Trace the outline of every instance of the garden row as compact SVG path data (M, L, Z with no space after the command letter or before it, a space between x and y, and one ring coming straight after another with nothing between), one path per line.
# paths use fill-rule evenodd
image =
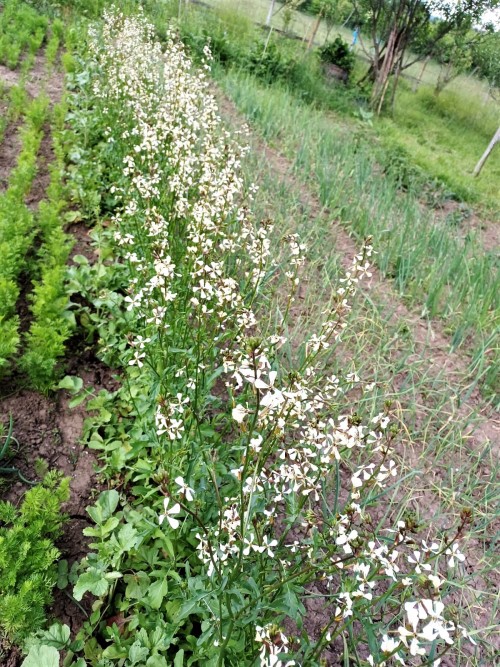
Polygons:
M64 101L51 107L49 98L42 92L33 100L27 95L24 80L30 69L23 66L19 83L4 90L8 101L2 131L20 139L20 150L4 191L0 196L0 370L3 377L16 368L27 375L31 384L39 389L48 390L56 376L56 363L64 352L64 342L69 336L72 326L65 286L67 260L70 248L68 238L63 229L63 210L66 206L63 182L65 159L62 143L66 111ZM50 26L52 35L45 50L44 67L53 68L62 32L62 21L51 22L24 3L7 2L0 17L0 36L4 44L14 44L18 52L31 40L30 55L35 56ZM27 202L41 168L50 170L50 183L45 193L35 196L35 205ZM43 142L47 148L53 163L49 166L43 163L49 156L40 154ZM20 319L19 308L23 309L22 300L28 300L29 313L23 313L24 321ZM8 66L15 67L19 60L11 60Z
M271 224L252 219L253 187L245 188L240 165L245 152L223 129L209 87L207 57L201 69L194 68L177 39L170 33L163 53L147 20L111 12L83 48L71 108L72 129L81 142L76 149L83 210L105 211L97 232L100 261L92 265L82 257L72 273L72 285L85 298L79 322L99 331L100 356L123 373L123 385L116 393L102 392L87 406L94 411L86 430L87 445L101 453L102 474L109 487L88 511L95 524L84 532L94 540L72 593L78 602L89 592L95 596L91 615L76 640L58 624L30 641L29 665L44 653L57 666L59 650L66 651L65 665L149 665L319 665L323 655L362 656L373 666L393 657L404 664L418 654L437 659L468 633L446 614L444 603L456 561L463 558L457 545L469 520L465 514L455 529L430 542L413 537L399 507L381 517L378 508L386 490L401 482L391 453L397 434L382 406L365 425L345 403L373 391L354 374L330 376L324 357L343 332L357 282L369 272L370 245L357 254L318 330L307 335L293 360L282 354L289 315L299 286L305 248L296 234L286 237L282 262L270 240ZM282 274L288 282L288 296L274 331L256 316L273 293L273 279ZM310 636L304 621L310 599L321 597L326 615L319 636Z
M34 64L35 58L43 43L47 41L45 52L45 59L48 64L52 64L56 58L62 39L64 24L59 18L51 22L48 17L42 14L28 4L15 0L6 0L0 15L0 64L6 65L13 70L20 65L22 73L26 74Z

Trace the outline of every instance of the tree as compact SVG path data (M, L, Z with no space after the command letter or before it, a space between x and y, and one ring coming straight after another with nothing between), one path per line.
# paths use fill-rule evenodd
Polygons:
M494 98L500 87L500 32L495 32L493 26L487 26L485 37L478 43L474 45L472 57L472 61L473 67L477 69L478 74L488 82L489 90L489 94Z
M476 44L481 40L482 34L469 28L453 30L445 38L440 41L436 47L435 55L441 66L437 81L435 87L435 94L439 95L450 82L460 74L465 72L471 69L473 61L473 50Z
M336 5L336 0L313 0L311 7L312 11L317 15L308 41L307 47L308 51L312 48L316 35L322 20L324 19L327 14L331 14L335 9L334 5Z
M464 32L479 22L484 12L499 6L499 0L463 0L457 3L452 0L354 0L358 19L368 31L371 49L361 44L371 64L365 78L373 82L371 103L376 112L380 113L392 79L392 92L394 96L401 72L419 60L424 59L435 52L437 46L446 36L455 31ZM408 56L412 43L419 43L419 54ZM436 29L431 29L433 24L431 18L437 16Z

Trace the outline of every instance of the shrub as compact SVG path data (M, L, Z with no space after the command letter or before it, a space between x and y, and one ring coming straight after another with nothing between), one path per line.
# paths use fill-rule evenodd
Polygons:
M326 44L319 50L321 61L326 64L333 64L350 74L355 64L355 55L350 49L346 41L339 35L333 41Z

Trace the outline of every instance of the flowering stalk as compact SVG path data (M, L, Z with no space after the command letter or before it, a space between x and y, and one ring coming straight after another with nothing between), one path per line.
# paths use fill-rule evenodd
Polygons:
M368 509L374 488L383 490L398 475L386 411L365 424L349 409L348 392L363 385L357 375L329 376L325 357L333 341L340 340L358 281L369 274L370 241L359 252L337 291L337 302L318 332L306 339L296 368L287 369L280 352L292 295L277 333L265 336L256 313L266 276L275 263L269 223L256 224L245 204L241 164L247 149L238 145L224 129L208 87L209 50L200 69L195 69L172 31L163 51L154 39L152 28L142 16L128 18L114 10L106 13L104 26L91 37L94 76L90 91L108 143L103 155L115 180L109 187L117 203L112 219L114 253L128 277L121 317L128 334L120 356L136 401L135 420L126 427L135 453L127 459L134 517L155 513L161 536L171 552L164 576L170 595L155 608L159 623L176 626L164 654L171 660L185 633L189 617L196 615L200 629L195 648L197 664L253 665L258 654L261 665L317 664L324 646L369 615L380 636L379 649L368 661L379 666L392 659L406 665L438 644L446 649L466 631L444 618L442 596L448 575L439 557L445 550L452 565L462 557L455 544L414 544L404 522L375 531ZM310 587L321 580L331 621L316 643L302 632L300 641L285 636L282 625L291 624L300 633ZM306 250L296 235L286 239L290 249L288 277L295 292ZM340 466L351 473L337 478L333 511L328 508L328 482ZM135 627L142 617L139 602L126 602ZM123 571L137 571L132 549L121 565ZM356 642L368 644L368 637L357 636ZM171 601L180 602L173 615Z

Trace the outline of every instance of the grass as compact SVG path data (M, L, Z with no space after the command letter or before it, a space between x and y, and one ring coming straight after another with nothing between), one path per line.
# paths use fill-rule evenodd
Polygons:
M422 87L415 95L404 82L399 91L394 116L378 119L377 124L378 135L389 148L393 145L402 146L412 161L447 187L452 197L494 210L499 204L500 152L493 153L484 171L477 180L472 177L472 172L479 158L496 131L500 117L498 108L476 95L470 77L463 77L463 87L458 90L451 87L436 97L429 86Z
M258 23L265 24L270 4L269 0L207 0L207 4L218 10L225 10L235 11ZM294 11L288 30L304 40L309 38L316 22L316 17L300 11ZM352 30L341 26L335 26L330 32L326 23L322 20L316 34L315 43L321 45L327 40L328 36L333 37L339 33L349 44L352 40ZM272 27L279 30L285 29L284 20L284 12L280 8L282 4L277 1L271 23Z
M247 74L219 70L219 79L224 88L251 122L258 127L265 139L280 146L280 150L290 158L296 171L334 216L339 218L345 227L360 239L371 235L378 253L376 261L383 273L392 278L400 295L410 303L420 307L426 317L442 319L449 333L452 346L482 348L485 341L496 332L500 322L498 295L500 287L496 258L493 252L485 252L481 239L472 231L465 237L445 219L438 221L431 211L422 208L416 188L418 183L410 172L405 178L406 162L390 164L383 171L377 162L373 147L373 137L360 127L357 132L333 124L328 116L296 100L291 93L282 88L264 86ZM405 192L400 191L402 184L409 189Z

